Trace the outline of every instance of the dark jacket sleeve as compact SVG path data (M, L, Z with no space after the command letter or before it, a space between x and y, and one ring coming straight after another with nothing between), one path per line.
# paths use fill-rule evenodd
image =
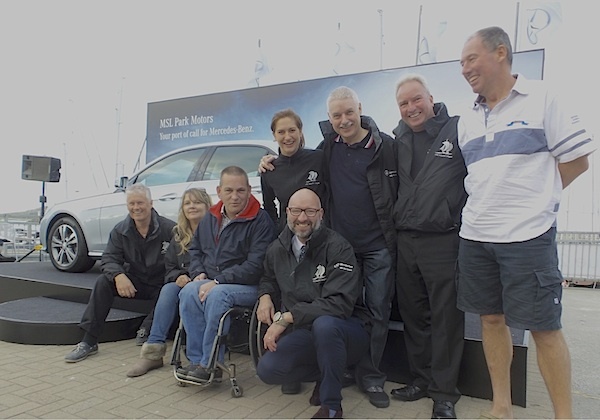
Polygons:
M257 215L248 233L248 238L249 243L247 256L244 262L233 265L225 269L214 278L219 282L226 283L254 285L258 284L263 270L263 264L266 251L269 245L276 238L276 230L275 225L265 210L260 210Z
M182 267L183 256L179 254L181 247L174 237L170 243L170 245L165 255L165 283L174 282L176 281L178 277L185 274L189 275L188 267Z
M275 305L279 304L281 294L274 269L275 265L273 261L277 256L278 249L279 245L278 240L276 240L270 244L267 250L263 266L263 274L260 279L258 291L258 295L259 299L263 295L268 294Z
M189 275L192 280L197 276L202 273L206 272L205 268L202 262L202 248L200 238L200 232L204 230L202 225L209 223L210 217L204 217L200 224L194 233L193 238L188 251L190 259Z
M125 261L124 254L124 236L117 230L118 224L110 233L108 242L101 259L101 268L106 277L112 280L119 274L126 273L124 265Z
M278 224L278 214L276 206L274 201L276 197L273 189L269 183L266 174L261 174L261 188L263 200L263 207L275 224Z
M344 240L336 240L329 245L327 251L327 265L326 269L327 279L322 286L320 296L311 302L297 302L290 310L293 316L294 324L298 326L309 325L319 316L326 315L347 319L351 316L361 291L362 285L354 251L350 244Z

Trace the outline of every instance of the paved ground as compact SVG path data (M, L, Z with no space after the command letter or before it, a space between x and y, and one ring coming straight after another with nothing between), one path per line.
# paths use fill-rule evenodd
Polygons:
M228 383L203 388L196 386L178 387L169 365L139 378L126 378L125 373L138 357L139 349L132 340L101 344L99 353L80 363L67 365L62 358L72 346L37 346L0 342L0 418L229 418L310 418L318 409L307 404L313 384L303 384L303 393L293 396L281 395L279 387L265 385L257 378L249 356L233 354L232 359L238 366L238 378L244 389L244 397L232 399ZM600 318L600 292L596 290L572 287L565 289L564 328L571 349L573 362L573 375L574 413L576 418L600 418L600 369L597 361L600 342L597 325ZM432 402L428 399L407 403L393 400L388 409L378 409L370 405L367 398L352 386L343 391L344 417L349 418L430 418ZM516 418L552 418L551 406L535 362L535 350L532 342L529 353L527 395L527 408L514 406ZM464 396L457 405L458 418L478 418L489 406L489 401ZM388 381L385 388L388 392L399 385Z

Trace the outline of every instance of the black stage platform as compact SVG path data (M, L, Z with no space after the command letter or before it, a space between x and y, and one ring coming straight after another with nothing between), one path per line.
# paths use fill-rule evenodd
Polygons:
M98 263L88 273L63 273L55 269L50 262L9 262L0 264L0 340L26 344L74 344L80 341L82 334L78 324L96 279L101 273ZM466 314L465 327L465 344L458 387L464 395L491 400L492 394L490 380L482 348L479 317L472 314ZM147 301L116 298L100 341L107 342L133 338L145 315L151 309ZM388 380L403 384L412 382L407 362L401 321L391 321L387 344L381 366L388 376ZM512 330L514 356L511 373L513 404L526 407L526 379L529 332L521 330Z
M75 344L81 340L82 332L78 326L96 279L102 273L97 265L86 273L64 273L55 269L50 262L11 262L0 264L0 340L25 344ZM151 308L148 300L142 300L116 298L108 317L106 325L99 342L116 341L135 337L137 329Z

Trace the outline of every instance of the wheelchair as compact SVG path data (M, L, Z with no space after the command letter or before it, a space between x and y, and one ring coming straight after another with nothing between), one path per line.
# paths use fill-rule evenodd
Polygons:
M218 361L219 348L225 345L230 360L230 351L249 354L255 368L264 351L263 346L263 339L267 326L262 324L257 318L258 301L253 307L234 306L222 315L219 321L217 334L214 340L207 368L210 375L207 381L203 382L192 381L178 373L178 368L182 367L181 354L185 347L185 331L181 320L175 334L170 363L173 367L173 374L179 386L185 386L189 384L204 387L221 382L221 376L216 373L220 371L228 376L230 384L232 397L238 398L243 396L243 389L236 377L236 364ZM242 328L247 339L242 342L232 340L231 331L238 330ZM230 320L230 334L222 333L228 316Z

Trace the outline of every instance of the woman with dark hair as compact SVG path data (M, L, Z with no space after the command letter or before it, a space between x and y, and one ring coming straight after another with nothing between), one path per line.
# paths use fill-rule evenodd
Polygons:
M189 188L183 195L179 211L177 224L173 229L173 237L165 255L165 283L162 288L154 310L154 317L150 333L147 342L143 344L139 360L127 373L127 377L135 377L143 375L149 371L163 366L163 357L166 352L166 340L169 332L178 315L179 299L179 291L192 280L189 276L190 257L188 252L195 230L212 205L212 200L205 190L196 188Z
M276 167L276 171L267 171L261 174L261 180L263 199L263 207L268 213L276 224L280 233L286 225L286 209L290 196L300 188L309 188L316 192L324 203L326 190L323 152L320 150L304 149L305 141L302 130L303 124L301 119L291 108L276 112L272 118L271 129L273 136L279 147L279 156L271 162Z

